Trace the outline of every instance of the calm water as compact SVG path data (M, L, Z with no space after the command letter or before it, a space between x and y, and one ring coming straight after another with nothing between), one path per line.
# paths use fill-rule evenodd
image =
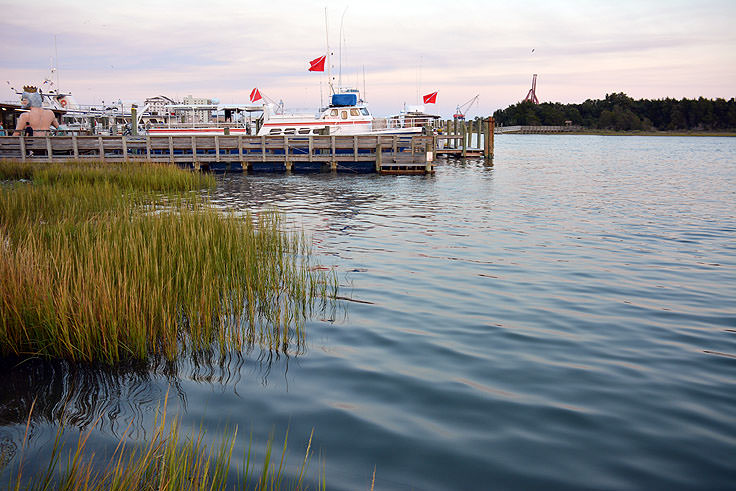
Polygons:
M698 138L503 135L497 137L495 166L485 166L482 161L440 160L435 176L311 175L219 175L216 202L243 210L276 207L311 235L319 262L338 271L343 296L359 301L344 301L309 322L307 352L294 357L257 351L223 360L200 359L154 370L75 371L62 364L27 363L20 367L4 364L0 392L0 447L10 470L17 463L30 401L38 395L29 455L41 454L53 439L55 423L61 415L74 427L87 428L100 416L91 444L107 450L131 422L135 436L143 439L156 408L170 387L169 411L181 414L187 426L203 424L213 436L227 424L240 426L236 456L247 446L250 429L260 446L273 430L277 443L289 427L290 466L301 460L310 431L315 430L314 448L323 453L329 489L367 489L375 467L376 489L599 488L730 488L736 484L736 138Z

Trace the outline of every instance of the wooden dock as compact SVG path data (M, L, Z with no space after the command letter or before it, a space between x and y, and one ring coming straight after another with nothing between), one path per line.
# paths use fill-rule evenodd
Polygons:
M434 136L321 136L227 136L194 135L190 136L94 136L0 137L0 158L40 162L61 162L73 160L92 160L108 162L131 162L136 161L167 162L204 171L282 172L335 171L390 174L425 174L434 172L435 140Z
M424 128L424 134L411 136L389 135L313 135L257 136L235 135L139 136L41 136L37 137L7 136L0 137L0 158L36 162L61 162L73 160L93 160L107 162L132 162L136 161L165 162L202 171L269 172L305 172L338 171L358 173L401 174L430 174L434 172L434 160L437 155L493 159L494 145L494 122L493 117L474 121L449 121ZM478 146L472 148L473 140Z
M465 158L469 157L473 158L482 157L488 161L492 161L494 152L494 145L495 123L493 117L482 119L465 121L459 120L451 120L438 123L434 130L437 134L436 155L445 155ZM472 147L475 141L476 146Z

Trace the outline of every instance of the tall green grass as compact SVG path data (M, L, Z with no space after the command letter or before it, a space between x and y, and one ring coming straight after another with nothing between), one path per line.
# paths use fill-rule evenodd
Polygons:
M89 164L33 166L1 162L0 179L23 177L31 181L0 185L0 353L64 358L76 361L114 363L127 359L144 360L153 355L173 359L182 352L218 346L223 352L258 345L271 350L299 352L304 347L304 321L317 303L336 296L337 283L334 274L310 266L310 248L303 234L285 232L280 214L272 212L241 216L214 210L202 193L214 184L211 177L190 173L168 165L111 165Z
M268 440L263 456L258 456L253 446L252 434L241 462L231 472L231 465L238 429L226 430L219 441L209 442L203 428L183 436L179 419L168 420L165 404L163 410L158 411L147 442L139 443L128 441L126 432L109 457L99 457L86 445L94 429L80 433L75 446L67 449L64 442L64 425L59 427L44 471L27 478L24 473L24 453L27 442L28 425L17 467L8 471L10 477L8 489L45 490L49 489L117 491L140 490L200 490L251 489L261 491L286 489L301 490L310 489L307 474L313 453L312 446L313 431L309 438L304 456L292 474L288 477L288 429L280 457L273 458L273 432ZM316 489L324 490L327 485L323 468L317 471Z

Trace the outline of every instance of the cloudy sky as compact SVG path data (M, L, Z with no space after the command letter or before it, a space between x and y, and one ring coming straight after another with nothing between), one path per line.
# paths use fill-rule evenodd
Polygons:
M362 90L376 115L396 113L405 104L417 104L417 95L438 91L437 104L427 109L446 116L478 93L479 102L468 115L488 114L524 99L534 73L538 73L537 92L540 101L571 103L604 97L606 93L623 92L634 98L736 97L736 0L616 0L503 2L492 0L324 0L317 2L302 0L220 0L32 1L0 0L0 83L0 100L17 100L10 87L42 83L57 62L61 91L70 91L80 103L119 100L132 102L156 95L218 98L222 102L246 102L252 87L292 108L317 108L328 76L307 71L308 61L326 53L325 8L334 76Z

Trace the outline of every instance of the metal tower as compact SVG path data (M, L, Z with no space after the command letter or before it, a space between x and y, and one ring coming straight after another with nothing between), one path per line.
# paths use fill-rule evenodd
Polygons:
M532 86L528 93L523 101L524 102L531 102L535 104L539 104L539 101L535 92L536 88L536 86L537 74L533 74Z

